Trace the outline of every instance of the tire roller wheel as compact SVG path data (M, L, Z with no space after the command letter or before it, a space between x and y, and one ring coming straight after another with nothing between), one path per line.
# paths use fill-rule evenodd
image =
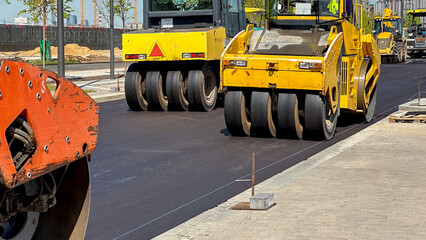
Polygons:
M187 111L189 107L189 103L187 97L187 87L182 74L180 71L169 71L168 73L167 71L166 84L166 90L169 110L182 110Z
M293 93L279 93L278 97L277 110L277 136L284 138L290 138L301 139L303 134L303 128L302 123L299 116L299 103L297 95Z
M163 79L161 73L158 71L151 71L146 73L146 93L148 105L148 109L151 110L160 110L167 111L167 107L168 103L167 99L163 91Z
M315 138L324 139L328 140L333 138L336 129L337 121L337 113L340 111L337 109L336 113L332 114L331 108L326 98L315 94L306 94L305 99L304 115L305 117L305 130L308 135Z
M214 69L209 65L205 65L202 71L196 70L189 71L188 76L188 94L189 108L192 110L199 110L210 111L214 109L217 100L218 88L217 83L218 83Z
M1 224L3 231L0 236L0 239L31 239L35 240L42 239L84 239L88 221L90 205L90 181L88 163L86 158L82 158L69 165L62 179L57 178L56 204L43 213L33 212L23 212L19 213L13 217L15 226L10 227L10 223L6 223ZM33 183L29 182L25 184L25 191L29 192L33 191L32 187L37 186L36 182L40 182L38 177ZM55 176L55 171L61 171L61 168L52 172ZM23 221L18 219L22 216ZM9 226L4 225L9 224Z
M146 90L145 86L146 83L141 72L137 71L136 67L132 64L126 74L125 81L125 95L127 103L131 110L136 111L142 111L140 110L147 111L148 109L148 103L146 99Z
M364 88L361 92L359 89L358 104L363 104L364 108L363 109L364 120L368 122L371 122L373 118L375 110L377 97L377 92L376 87L372 92L369 100L368 107L365 103L364 92ZM362 94L362 97L359 96Z
M245 94L241 91L228 91L225 96L224 111L225 122L228 130L230 134L237 136L245 136L250 135L251 122L250 121L250 113L249 109L250 103L249 98L247 99Z
M269 92L265 92L253 91L251 98L250 110L251 114L251 131L255 136L270 137L276 137L276 130L275 125L273 119L273 112L272 107L273 105L271 96Z

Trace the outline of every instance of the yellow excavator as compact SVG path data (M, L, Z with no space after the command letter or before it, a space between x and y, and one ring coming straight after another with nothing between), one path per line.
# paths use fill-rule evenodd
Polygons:
M380 71L380 54L375 40L371 34L364 34L362 27L362 7L359 1L331 0L316 0L312 1L296 0L266 0L266 29L257 30L251 25L234 37L221 56L221 88L226 90L224 106L225 123L229 132L233 135L242 136L246 135L268 137L330 139L334 136L338 117L341 113L361 115L367 122L372 120L375 108L377 92L377 83Z
M390 62L398 63L405 62L407 58L407 40L405 36L403 36L402 25L402 21L401 17L392 15L392 10L385 8L382 17L375 17L374 22L374 27L373 34L376 39L379 50L382 57L382 62Z

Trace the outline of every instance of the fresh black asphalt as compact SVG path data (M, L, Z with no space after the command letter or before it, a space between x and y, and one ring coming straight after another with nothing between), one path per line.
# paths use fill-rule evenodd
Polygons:
M341 140L350 136L395 111L398 105L416 97L418 81L422 82L421 89L426 92L426 64L421 63L382 65L378 89L378 95L375 120L371 123L361 123L354 121L347 121L339 124L334 140L321 142L315 141L266 138L237 137L229 136L224 123L223 108L219 108L211 112L131 112L124 100L100 104L100 116L98 144L90 163L92 186L91 209L86 239L150 239L223 202L248 188L250 183L233 181L250 173L251 169L251 153L256 152L256 169L264 168L255 175L258 183L302 161Z

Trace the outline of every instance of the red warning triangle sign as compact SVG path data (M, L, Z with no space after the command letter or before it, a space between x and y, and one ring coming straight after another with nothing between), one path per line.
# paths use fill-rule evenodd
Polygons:
M155 42L154 46L149 56L152 57L163 57L164 55L161 50L157 43L158 42Z

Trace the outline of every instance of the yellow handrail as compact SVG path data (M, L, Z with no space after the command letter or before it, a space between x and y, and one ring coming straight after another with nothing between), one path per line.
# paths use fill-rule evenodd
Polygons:
M360 23L359 36L358 43L359 41L359 48L358 46L357 50L361 50L362 48L362 43L361 39L363 30L362 28L363 24L362 16L363 14L362 5L360 4L355 4L355 6L359 6L360 12L360 16L359 14L360 19ZM358 7L357 9L357 16L358 14Z

